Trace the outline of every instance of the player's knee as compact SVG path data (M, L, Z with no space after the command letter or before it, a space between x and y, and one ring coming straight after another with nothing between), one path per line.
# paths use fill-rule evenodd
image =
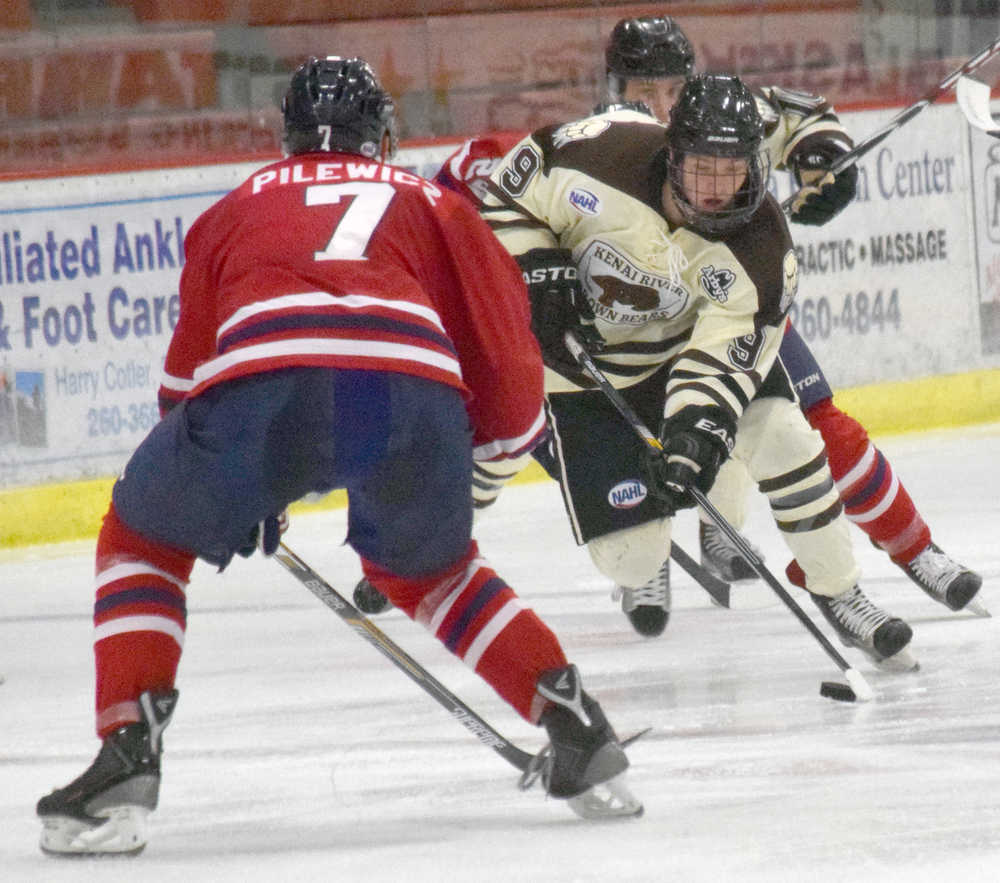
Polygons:
M808 464L821 454L824 446L820 434L809 426L800 409L793 402L780 398L767 398L751 402L740 421L734 454L747 463L756 482L772 478Z
M730 456L723 464L708 494L709 500L730 523L739 527L743 525L746 519L747 499L753 485L745 463ZM711 520L703 513L699 513L702 520L707 522Z
M587 545L588 552L599 571L618 585L635 587L643 585L656 575L669 551L671 519L658 519L638 526L616 531L591 540Z
M843 474L850 470L864 454L868 448L870 440L865 428L854 418L837 408L831 399L824 399L806 411L806 417L810 425L820 433L827 450L831 466L836 474Z

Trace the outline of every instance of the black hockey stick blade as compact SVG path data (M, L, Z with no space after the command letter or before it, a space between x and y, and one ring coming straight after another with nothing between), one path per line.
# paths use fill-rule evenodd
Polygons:
M391 662L448 711L453 718L485 745L491 748L515 768L523 772L528 769L534 756L511 743L410 656L288 547L282 542L273 556L324 604L336 613L361 637L378 650Z
M676 543L671 543L671 549L670 556L685 572L701 586L719 606L729 609L731 598L730 594L731 588L730 584L717 577L693 559Z

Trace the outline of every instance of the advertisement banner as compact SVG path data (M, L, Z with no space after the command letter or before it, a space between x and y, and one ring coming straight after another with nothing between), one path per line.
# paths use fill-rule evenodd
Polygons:
M980 130L968 126L968 136L972 174L971 200L976 258L975 265L982 351L988 354L1000 354L1000 141ZM997 117L997 106L993 105L993 116Z
M244 163L183 169L28 181L0 185L0 487L115 474L159 417L156 398L166 348L179 316L178 291L185 233L199 215L264 163ZM431 177L456 144L401 151L396 163Z
M961 372L985 367L978 347L969 344L978 339L978 309L974 292L975 252L970 231L970 188L981 189L969 170L964 118L954 103L928 108L860 160L857 199L839 215L821 228L790 224L799 260L799 287L791 318L834 388ZM899 110L841 115L844 124L858 141L885 125ZM782 200L791 193L790 177L775 175L776 195Z
M178 285L183 259L183 237L195 218L252 170L253 166L163 171L35 181L3 186L0 204L0 486L115 473L157 419L156 395L166 345L179 316Z
M0 183L0 488L115 474L158 417L156 396L164 353L179 312L178 291L185 233L202 212L265 162ZM791 315L834 389L995 368L1000 345L1000 143L980 132L971 135L955 104L930 107L862 159L857 200L823 228L791 224L798 260L798 293ZM402 150L395 163L428 177L433 175L458 142ZM886 123L898 110L843 114L845 125L859 140ZM792 193L789 176L778 173L771 183L779 200Z

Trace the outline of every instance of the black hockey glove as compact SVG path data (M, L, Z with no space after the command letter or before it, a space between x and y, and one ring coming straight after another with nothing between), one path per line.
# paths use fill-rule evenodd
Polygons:
M719 408L687 406L661 424L660 437L664 449L660 452L651 452L647 458L646 467L650 493L664 503L669 514L693 506L695 502L688 489L695 485L703 494L709 491L723 462L732 450L735 432L732 422Z
M284 510L276 516L269 516L254 526L244 542L237 550L238 554L247 559L259 550L266 556L272 556L277 549L282 536L289 526L288 511Z
M801 189L790 210L791 221L807 225L822 226L842 211L855 198L859 171L854 163L835 176L826 170L846 151L846 147L838 143L828 141L812 144L801 150L794 151L787 161Z
M573 330L588 351L599 352L604 347L604 341L594 324L595 318L593 311L583 292L570 250L565 249L536 248L516 257L530 296L532 330L539 343L544 363L555 371L578 382L582 373L577 362L565 347L564 337L566 330Z

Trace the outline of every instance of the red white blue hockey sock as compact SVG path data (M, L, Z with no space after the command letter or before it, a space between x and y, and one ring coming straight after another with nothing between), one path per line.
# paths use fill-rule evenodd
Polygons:
M831 470L849 520L860 528L900 566L907 564L928 545L931 539L930 531L887 459L871 442L863 426L856 420L838 409L830 399L825 399L806 411L808 421L823 437Z
M537 723L546 703L536 692L536 683L542 671L565 666L567 662L556 637L534 612L523 605L515 593L478 554L477 544L471 540L466 555L451 568L427 577L409 578L397 576L366 560L362 561L366 578L398 608L433 632L444 645L473 669L529 722Z
M120 520L112 504L104 519L97 546L94 650L97 672L96 695L96 732L102 737L122 726L142 719L137 698L145 691L159 692L172 689L183 645L186 623L186 590L195 558L140 536Z

